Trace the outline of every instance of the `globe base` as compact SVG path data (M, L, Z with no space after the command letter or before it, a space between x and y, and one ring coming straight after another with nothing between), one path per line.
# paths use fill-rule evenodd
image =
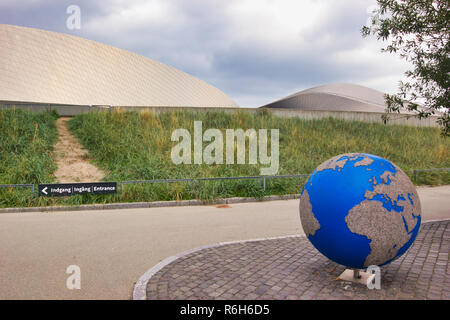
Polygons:
M343 281L348 282L365 285L373 281L375 274L367 272L365 272L359 269L346 269L338 278L338 280L342 280Z

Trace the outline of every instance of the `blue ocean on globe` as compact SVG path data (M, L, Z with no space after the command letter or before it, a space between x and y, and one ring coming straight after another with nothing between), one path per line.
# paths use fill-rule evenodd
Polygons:
M365 201L379 201L387 212L401 215L405 208L398 202L404 203L408 200L413 207L413 193L407 193L399 196L395 199L391 199L387 194L378 194L370 199L366 198L367 191L373 191L378 184L390 185L392 176L397 175L397 169L392 163L385 159L374 155L366 154L356 154L359 156L343 156L335 161L347 160L344 166L337 168L332 168L314 171L303 188L302 195L307 191L312 209L312 213L320 226L314 234L307 235L311 243L323 254L330 259L344 266L357 269L364 269L366 259L371 252L371 239L367 236L351 232L346 222L346 218L351 209ZM384 265L389 263L405 253L414 241L419 231L421 219L420 212L412 213L412 217L416 222L414 228L409 228L403 216L402 226L405 230L409 239L397 248L395 244L392 250L397 251L394 257L378 265ZM369 165L354 165L366 157L372 160ZM385 177L388 170L393 175Z

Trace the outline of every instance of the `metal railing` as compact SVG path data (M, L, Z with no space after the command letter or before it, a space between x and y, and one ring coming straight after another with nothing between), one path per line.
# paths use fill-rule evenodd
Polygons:
M0 185L0 188L31 188L31 192L32 196L34 195L35 187L35 185L33 184L3 184L5 185Z
M146 180L126 181L119 181L121 194L123 191L123 185L126 184L144 184L163 183L167 183L186 182L190 182L192 189L194 186L194 179L156 179L152 180Z
M413 170L414 180L417 181L418 175L421 172L428 172L445 171L450 171L450 168L433 168L431 169L417 169Z
M274 179L299 178L307 177L311 174L296 174L294 175L287 175L265 176L252 176L230 177L215 177L195 178L173 179L159 179L147 180L125 181L121 181L117 183L120 184L120 192L123 193L123 186L127 184L144 184L165 183L169 183L188 182L193 190L201 181L214 181L237 180L259 180L265 192L267 188L267 179ZM35 193L35 184L7 184L1 185L0 183L0 188L31 188L32 195L36 194ZM414 180L417 181L419 173L424 172L446 171L450 171L450 168L433 168L431 169L418 169L412 170L413 172Z
M123 190L123 185L127 184L165 183L189 182L192 189L194 189L196 184L197 186L200 181L213 181L236 180L260 180L264 191L266 191L266 179L285 178L295 178L308 177L310 174L299 174L295 175L290 175L268 176L252 176L230 177L215 177L199 178L177 179L163 179L149 180L127 181L119 181L121 193Z

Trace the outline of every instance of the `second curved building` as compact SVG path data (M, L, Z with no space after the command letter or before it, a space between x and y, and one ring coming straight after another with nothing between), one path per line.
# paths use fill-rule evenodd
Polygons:
M299 92L263 106L266 108L289 108L305 110L324 111L341 111L364 112L384 112L386 108L384 93L373 89L358 85L346 83L335 83L315 87L305 90Z

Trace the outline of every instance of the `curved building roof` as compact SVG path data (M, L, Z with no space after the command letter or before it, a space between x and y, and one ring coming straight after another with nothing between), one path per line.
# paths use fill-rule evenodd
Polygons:
M384 97L384 93L373 89L358 85L345 83L337 83L319 86L304 90L271 103L262 107L271 108L293 108L305 110L336 111L376 112L384 112L386 108Z
M31 28L0 24L0 100L9 101L89 105L133 106L196 107L237 107L236 103L220 90L194 77L167 65L128 51L92 41L73 36Z

